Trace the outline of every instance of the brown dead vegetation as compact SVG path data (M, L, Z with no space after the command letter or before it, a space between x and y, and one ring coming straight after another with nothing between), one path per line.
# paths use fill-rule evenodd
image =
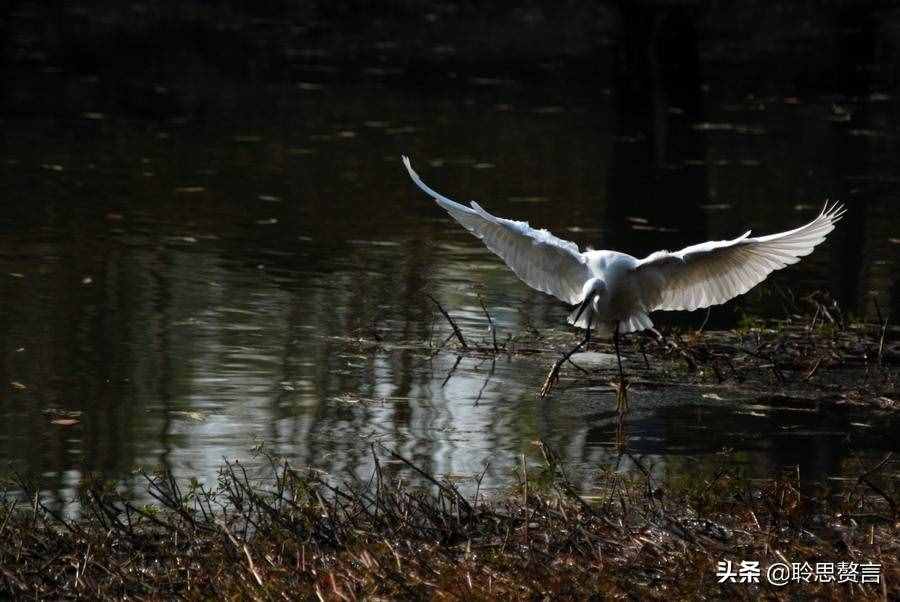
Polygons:
M468 600L621 597L642 599L741 598L886 599L900 594L900 548L895 482L883 476L892 464L890 456L867 470L842 494L803 491L790 474L765 482L749 482L726 470L689 487L660 483L646 473L628 477L601 467L601 486L589 496L576 491L551 452L543 447L545 462L530 469L523 466L518 484L505 495L464 497L451 482L437 479L388 449L373 450L377 467L369 483L339 483L316 472L298 470L270 456L271 478L255 482L239 462L224 464L216 491L180 483L168 474L146 475L147 490L157 504L143 507L100 482L87 483L80 492L80 515L72 519L50 509L41 494L20 480L0 505L0 597L47 599L169 599L175 596L190 599L464 599ZM881 563L881 583L801 583L778 588L765 584L717 583L717 561L759 560L762 568L773 562L853 561ZM401 485L380 466L379 456L418 474L429 487Z

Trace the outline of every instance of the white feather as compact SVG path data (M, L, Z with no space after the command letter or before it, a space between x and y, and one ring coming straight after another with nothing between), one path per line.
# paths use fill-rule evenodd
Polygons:
M434 191L423 182L412 168L407 157L402 160L415 184L429 195L457 221L486 244L490 250L502 258L521 280L533 288L552 295L569 304L581 304L595 282L602 281L604 294L595 296L579 315L579 307L569 316L569 322L580 328L586 328L589 322L600 334L611 334L617 327L621 334L653 327L648 313L657 310L692 310L723 303L745 292L765 279L771 272L797 262L822 242L846 210L838 203L827 205L815 220L796 229L772 235L752 238L749 231L736 239L725 241L711 241L691 246L674 253L659 251L642 260L614 251L580 251L576 244L557 238L547 231L534 229L525 222L514 221L493 216L473 201L466 207Z
M425 184L412 168L408 158L403 157L403 162L416 185L429 195L457 221L473 234L482 240L489 249L502 258L518 277L531 287L554 296L567 303L574 304L581 301L582 285L591 276L585 257L574 243L557 238L547 231L534 229L527 223L495 217L473 202L470 207L466 207L436 192Z
M793 230L761 237L750 237L750 232L729 241L711 241L688 247L675 253L657 252L640 261L632 270L640 295L640 304L645 311L664 310L693 310L723 303L749 290L761 282L772 272L795 263L813 251L814 247L825 240L845 211L842 205L836 203L824 208L818 217L811 222Z

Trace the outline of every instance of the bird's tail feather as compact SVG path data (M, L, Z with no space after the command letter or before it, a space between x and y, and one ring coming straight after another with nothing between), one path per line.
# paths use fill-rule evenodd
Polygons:
M619 322L619 330L620 334L625 334L645 330L653 327L653 323L647 314L642 312L640 312L628 317L628 318Z
M619 334L627 334L653 328L653 323L647 313L639 312L619 322ZM600 336L612 335L615 328L615 322L599 322L593 321L592 326L594 334ZM577 306L568 317L568 322L578 328L587 329L587 322L588 312L584 312L575 320L579 309Z

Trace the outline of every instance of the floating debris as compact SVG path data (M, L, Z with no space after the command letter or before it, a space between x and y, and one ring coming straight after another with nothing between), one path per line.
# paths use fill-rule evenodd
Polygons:
M892 138L893 136L889 133L885 131L876 130L870 129L848 129L848 135L856 137L875 138Z
M59 426L72 426L79 423L82 412L74 410L67 410L56 408L47 408L41 411L50 419L50 423Z
M739 134L756 135L763 135L767 133L765 129L761 127L741 124L727 123L699 122L692 125L692 129L699 131L722 132L734 132Z
M199 422L205 421L208 418L205 414L199 411L176 410L174 411L170 411L169 414L175 417L184 418L192 421Z
M676 232L680 231L676 228L655 226L637 223L630 225L631 229L641 231L668 232Z

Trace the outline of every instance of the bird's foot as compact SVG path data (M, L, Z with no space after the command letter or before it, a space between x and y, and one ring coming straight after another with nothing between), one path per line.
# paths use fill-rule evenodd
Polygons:
M617 449L621 452L627 451L627 434L624 414L619 414L617 421L616 434L616 438L615 440Z
M620 452L624 452L627 448L627 436L625 424L625 417L628 412L629 405L627 395L627 381L622 377L617 386L617 417L616 440L616 445Z
M617 404L617 411L620 416L625 414L629 411L629 406L627 394L627 382L623 377L619 382L617 388L617 394L616 398Z
M540 391L539 395L541 399L545 398L549 393L558 380L559 375L559 371L564 360L565 359L561 358L556 360L550 370Z

